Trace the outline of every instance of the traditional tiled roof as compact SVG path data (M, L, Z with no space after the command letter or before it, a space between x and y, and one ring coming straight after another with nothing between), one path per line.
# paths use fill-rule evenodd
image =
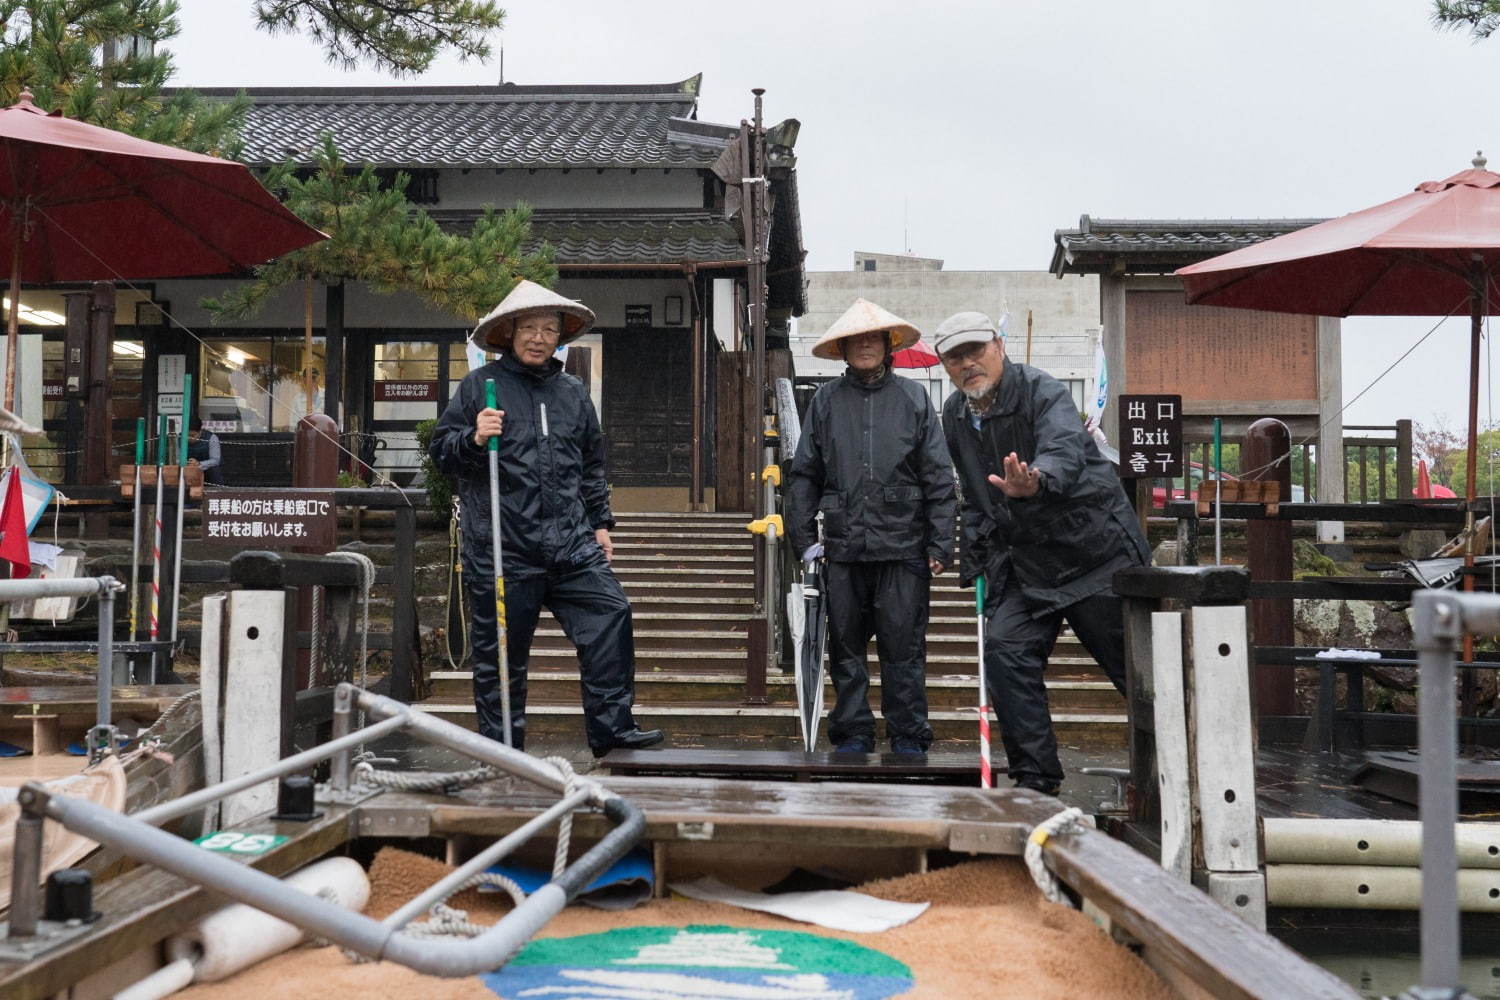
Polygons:
M1123 273L1169 273L1180 267L1325 221L1321 219L1155 220L1094 219L1084 214L1077 229L1056 230L1051 270L1055 274L1113 273L1123 268Z
M471 168L476 167L707 167L735 130L694 121L700 76L676 83L653 85L626 85L308 88L249 88L242 91L254 100L243 133L243 160L255 166L309 158L323 131L334 131L346 160L381 167ZM212 98L232 97L239 89L205 89L197 92Z
M714 212L671 210L535 211L531 219L531 250L545 242L553 248L557 264L565 270L574 264L595 267L616 264L636 266L658 264L668 268L687 263L744 261L746 255L736 225ZM439 210L430 213L443 227L458 229L471 225L477 213Z

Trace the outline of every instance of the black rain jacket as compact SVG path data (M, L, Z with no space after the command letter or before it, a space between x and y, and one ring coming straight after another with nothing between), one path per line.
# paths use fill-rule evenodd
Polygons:
M562 363L554 358L538 369L530 369L508 353L465 376L432 434L428 453L441 471L457 478L463 517L462 552L464 571L481 578L493 576L487 448L474 444L477 415L485 406L485 381L497 381L497 408L505 412L499 446L500 493L505 577L512 579L540 576L550 569L581 566L603 557L593 531L613 527L605 469L605 455L599 420L587 390L579 379L562 372Z
M963 497L960 576L966 586L984 571L991 600L998 601L1011 575L1038 617L1109 589L1116 569L1150 563L1149 548L1114 469L1085 430L1068 387L1040 369L1006 360L997 396L976 431L963 392L954 391L943 404L942 426L959 475ZM1042 473L1043 489L1031 498L1009 499L986 480L990 474L1003 475L1003 458L1012 452Z
M791 471L787 504L787 531L797 557L817 541L816 514L822 511L826 558L837 562L863 562L936 559L945 567L952 564L957 500L952 465L936 413L922 385L889 371L869 384L849 373L820 387L810 404Z

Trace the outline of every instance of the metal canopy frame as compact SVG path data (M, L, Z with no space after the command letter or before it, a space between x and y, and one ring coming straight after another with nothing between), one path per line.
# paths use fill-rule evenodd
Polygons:
M79 798L53 793L37 782L27 783L17 796L22 808L15 841L9 924L0 949L37 954L39 937L53 934L66 941L65 927L39 920L42 820L50 819L101 844L289 922L313 934L377 960L392 961L425 974L452 978L498 969L585 887L636 844L646 827L642 811L596 782L570 775L542 761L383 696L340 683L335 693L334 736L329 742L266 767L127 817ZM351 752L358 745L400 729L559 794L559 801L420 894L382 922L286 886L279 879L208 851L159 829L157 825L194 811L234 793L331 758L330 798L347 797L360 791L350 786ZM401 933L410 921L455 890L462 882L510 853L545 827L586 806L600 811L614 828L553 880L533 893L483 934L458 941ZM371 724L352 731L353 711L365 711Z

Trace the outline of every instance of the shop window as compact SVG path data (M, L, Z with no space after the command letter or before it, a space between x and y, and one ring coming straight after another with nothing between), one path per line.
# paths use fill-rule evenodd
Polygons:
M379 343L374 346L374 387L372 416L374 420L417 421L435 418L438 414L439 388L439 343L428 342L395 342Z
M306 378L310 372L313 382L312 412L322 412L326 353L322 338L315 338L309 355L301 336L208 341L200 351L201 388L197 409L207 429L219 434L290 432L308 411Z

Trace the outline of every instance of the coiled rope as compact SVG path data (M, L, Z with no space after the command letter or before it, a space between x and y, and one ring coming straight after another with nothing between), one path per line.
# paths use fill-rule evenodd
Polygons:
M488 886L505 891L517 907L525 900L526 894L517 883L502 874L487 871L478 873L462 882L440 901L432 906L425 921L408 924L398 932L418 937L474 937L487 931L490 927L469 921L467 912L448 905L449 900L460 893L479 886ZM482 767L460 772L402 773L376 770L369 761L361 761L354 766L355 781L403 791L452 793L499 777L501 772L491 767ZM576 774L570 761L560 755L543 758L557 770L564 783L562 798L572 797L583 785L592 785L593 798L600 802L613 794ZM559 821L552 875L554 880L566 870L571 844L572 812ZM369 962L369 958L347 948L342 951L351 962Z
M1065 903L1065 898L1054 875L1046 868L1043 858L1043 850L1049 839L1083 822L1084 814L1078 807L1069 807L1036 826L1028 837L1024 849L1024 861L1035 883L1046 899L1054 903Z

